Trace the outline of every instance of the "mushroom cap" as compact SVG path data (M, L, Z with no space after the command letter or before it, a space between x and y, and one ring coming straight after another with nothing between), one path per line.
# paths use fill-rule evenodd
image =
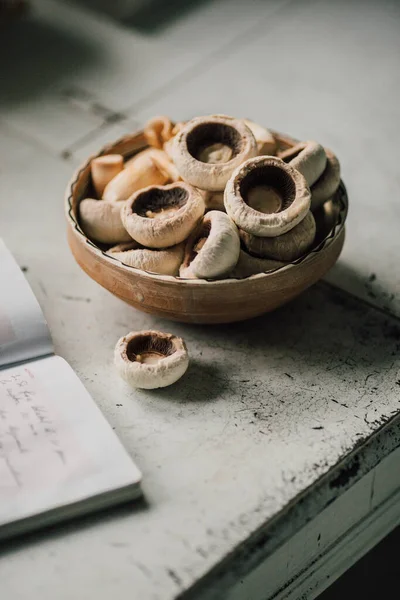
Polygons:
M240 237L246 248L251 253L259 257L272 259L278 261L291 261L295 260L304 254L312 245L314 241L316 232L316 224L313 214L309 211L306 216L299 224L283 235L276 237L259 237L240 230Z
M139 332L131 332L118 340L114 353L114 363L121 377L131 386L144 389L154 389L169 386L181 378L188 368L189 360L187 349L183 340L174 335L157 331L148 330Z
M97 200L88 198L83 200L79 204L79 222L84 232L88 238L101 243L112 244L131 241L131 237L124 227L122 223L120 212L120 205L103 200Z
M249 254L241 249L238 262L231 273L229 274L229 278L242 279L256 274L274 271L279 268L285 266L285 262L276 260L256 257Z
M291 166L276 157L265 156L250 159L235 170L225 188L224 201L227 213L235 222L240 229L257 236L276 237L285 233L294 227L305 217L309 210L311 198L310 190L303 175ZM258 190L265 191L267 202L263 212L250 206L254 198L257 202L257 208L261 208L257 192Z
M153 273L176 276L177 275L184 256L184 244L182 243L168 248L160 249L151 249L145 248L138 243L132 240L132 241L124 244L120 244L109 249L106 253L118 260L125 265Z
M175 164L183 180L199 188L211 191L220 191L224 189L226 183L234 170L247 159L257 155L257 145L253 134L243 121L222 115L214 115L212 116L194 118L183 126L176 135L169 150ZM209 147L213 150L208 152Z
M272 155L276 154L277 143L272 133L266 128L248 119L244 119L244 122L246 125L252 132L255 138L257 145L257 151L258 155Z
M106 186L103 193L103 199L113 202L126 201L133 193L150 185L163 185L172 179L166 167L167 163L171 164L167 156L162 150L158 150L154 148L150 148L140 152L134 156L125 163L125 168L112 179ZM172 164L171 168L174 173L177 173Z
M91 160L91 175L94 189L98 198L101 198L106 186L117 174L123 170L124 166L124 160L122 155L118 154L108 154L96 157Z
M340 184L341 172L339 160L331 150L327 148L325 148L327 159L325 170L315 183L311 186L311 209L315 210L325 202L331 198L337 190Z
M180 278L216 278L227 274L237 263L240 250L240 242L238 230L235 224L224 212L216 211L210 211L203 218L201 222L187 241L184 260L180 270Z
M203 196L199 190L183 182L178 182L164 186L150 186L135 193L123 206L121 210L121 217L126 230L130 233L131 237L143 245L152 248L164 248L175 245L185 240L204 214L205 208Z
M298 170L305 178L309 186L312 186L322 174L326 166L327 158L324 147L314 141L307 141L305 142L301 142L289 149L279 153L279 157L287 163L290 163L292 167Z

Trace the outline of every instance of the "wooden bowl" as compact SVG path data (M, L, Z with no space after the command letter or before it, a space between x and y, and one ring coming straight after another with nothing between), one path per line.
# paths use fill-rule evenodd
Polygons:
M197 280L183 280L176 277L150 273L127 266L106 254L105 249L96 245L85 236L78 223L78 206L81 199L93 196L90 174L91 156L75 174L67 188L65 202L68 242L76 261L88 275L115 295L139 310L176 321L195 323L227 323L248 319L270 311L289 301L323 277L338 259L343 246L345 235L344 226L347 214L348 200L345 186L341 184L334 198L315 213L317 225L317 237L313 248L306 255L290 264L269 273L262 273L243 279L228 279L215 281ZM128 158L146 147L146 142L142 131L125 137L101 150L98 154L119 153ZM276 133L281 149L296 144L295 139Z

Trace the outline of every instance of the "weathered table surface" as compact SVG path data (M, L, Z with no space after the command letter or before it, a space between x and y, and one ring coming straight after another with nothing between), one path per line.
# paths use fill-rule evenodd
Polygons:
M143 473L144 502L57 528L1 549L0 578L3 598L57 600L105 598L173 599L208 573L208 597L222 598L227 588L283 541L283 537L265 541L271 519L279 515L293 519L293 533L398 446L400 328L398 323L400 278L397 266L399 250L395 141L400 107L389 99L400 88L394 59L399 50L397 4L387 1L383 12L366 1L360 21L353 3L305 2L280 4L251 2L240 24L241 3L217 2L198 10L199 28L210 24L225 35L218 44L211 35L210 53L200 58L203 37L187 16L152 38L67 7L57 10L56 3L40 1L36 12L20 27L25 39L38 43L28 70L19 45L14 72L6 72L4 108L0 118L0 233L16 257L38 297L52 331L57 351L71 363ZM66 246L62 199L64 186L76 161L101 143L153 113L171 111L173 117L213 111L238 114L245 107L250 117L264 121L266 109L272 126L301 137L315 137L335 149L342 158L351 201L347 243L342 259L328 280L377 305L377 309L323 282L295 302L269 316L233 326L199 327L167 323L131 309L89 280L76 266ZM112 349L118 337L129 330L156 327L184 336L190 350L191 366L185 377L171 389L151 392L132 392L119 380L112 365ZM226 81L233 81L238 64L243 65L244 87L226 95ZM65 64L54 67L45 44L52 40ZM294 518L289 509L301 494L308 499ZM25 99L22 82L14 74L27 76L32 96ZM265 55L280 47L280 60L266 61ZM33 65L37 69L41 89L34 88ZM369 503L364 510L374 510L372 479ZM368 55L351 54L358 43ZM380 101L384 91L387 113L382 115ZM353 450L361 453L357 461L345 457ZM379 75L380 85L371 88L371 80ZM292 101L286 91L289 79L292 87ZM368 77L358 78L367 63ZM107 53L97 41L107 39ZM378 431L379 444L368 439ZM123 120L117 125L110 124L118 115ZM301 43L305 34L311 46Z

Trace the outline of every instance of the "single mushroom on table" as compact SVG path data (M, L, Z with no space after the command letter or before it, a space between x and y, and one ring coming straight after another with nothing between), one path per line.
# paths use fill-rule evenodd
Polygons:
M261 237L275 237L280 236L292 229L305 218L310 208L311 194L305 179L301 173L278 158L269 156L264 156L246 160L232 175L225 188L224 201L227 214L231 217L238 227L248 233Z
M301 142L288 149L277 154L284 162L289 163L294 168L298 170L305 178L309 186L313 185L323 173L327 163L327 158L324 147L314 141L308 141L304 142Z
M226 183L234 170L247 159L257 155L257 145L253 134L244 121L221 115L194 118L184 125L174 137L171 148L171 156L183 180L201 189L212 191L222 191Z
M165 152L154 148L150 148L140 152L126 161L124 169L115 176L106 186L103 193L103 199L114 202L126 201L134 192L150 185L163 185L169 182L179 180L179 175L175 167Z
M104 200L100 200L85 198L79 204L79 222L82 229L88 238L94 241L107 244L114 244L131 241L132 238L124 227L121 218L121 209L120 205Z
M179 182L163 186L150 186L135 193L123 206L121 210L121 216L124 226L134 240L145 246L152 248L164 248L175 245L185 240L204 214L205 209L204 198L199 190L183 182Z
M178 275L180 266L183 260L184 252L184 244L182 243L168 248L156 249L145 248L135 241L117 245L106 251L110 256L128 266L154 273L174 276Z
M226 213L218 211L210 211L204 217L196 229L187 240L184 259L180 269L180 278L217 278L228 274L234 267L238 261L240 249L240 242L238 230L236 226Z
M183 376L189 366L189 359L186 345L182 339L173 335L157 331L148 330L139 332L132 332L120 338L116 345L114 353L114 363L120 375L127 383L136 388L151 389L165 387L174 383Z
M102 197L106 185L119 173L124 169L124 160L122 155L118 154L107 154L95 158L91 160L91 175L94 189L98 198Z
M312 186L311 189L311 209L315 210L332 197L339 187L341 178L341 172L339 160L331 150L325 147L325 152L327 157L327 161L325 169L322 174Z
M301 257L305 252L309 250L314 241L316 232L316 224L313 214L309 211L304 219L292 229L278 237L259 237L241 230L240 237L246 248L250 253L258 257L272 259L278 261L292 261Z

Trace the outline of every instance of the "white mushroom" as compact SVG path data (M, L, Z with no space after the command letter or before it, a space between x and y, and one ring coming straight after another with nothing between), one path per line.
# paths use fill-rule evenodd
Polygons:
M249 159L233 173L225 188L224 201L227 213L235 222L240 229L257 236L278 237L296 226L300 221L304 219L310 208L310 191L303 175L295 169L278 158L269 156Z
M311 209L315 210L334 195L340 184L341 172L339 161L333 152L327 148L324 149L327 157L327 163L324 171L317 181L311 186Z
M122 224L120 212L121 210L120 205L102 200L97 200L88 198L83 200L79 203L79 221L82 229L89 239L99 242L109 244L113 244L130 241L131 237Z
M309 186L312 186L322 174L326 166L327 158L324 147L314 141L308 141L306 142L301 142L291 148L280 153L278 155L284 162L289 163L294 168L298 170L305 178Z
M105 188L103 194L103 199L114 202L124 201L130 197L133 193L150 185L163 185L170 181L174 181L179 178L178 172L165 153L161 150L150 148L139 153L125 163L125 168L108 183Z
M233 270L229 275L229 278L235 278L240 279L261 273L266 273L274 271L281 267L285 266L285 262L269 259L255 257L242 250L240 250L239 260Z
M106 253L126 265L149 272L166 275L176 276L179 272L179 268L183 260L185 247L183 243L168 248L158 249L151 249L145 248L135 241L120 244L109 249Z
M114 362L119 374L127 383L133 387L145 389L154 389L168 386L174 383L182 377L188 368L189 360L187 349L183 340L171 334L150 330L138 332L132 332L118 340L114 353Z
M272 133L266 128L248 119L244 119L244 122L247 126L252 132L255 138L257 145L257 149L258 155L274 155L276 152L276 148L277 146L276 141Z
M180 278L217 278L225 275L231 271L238 261L240 249L240 242L238 230L234 223L225 213L218 211L210 211L204 217L202 221L187 241L184 260L180 269Z
M257 145L253 134L243 121L221 115L215 115L207 117L198 117L186 123L174 137L171 148L171 156L183 180L199 188L211 191L220 191L224 189L225 185L235 168L247 159L257 154Z
M240 230L240 237L246 248L250 253L259 257L273 259L279 261L291 261L295 260L304 254L312 245L314 241L316 232L316 225L315 220L311 212L308 212L305 218L299 224L283 235L276 237L259 237Z
M173 136L174 123L166 116L156 116L147 121L144 127L144 133L147 143L151 146L160 149L162 149L165 143L169 141Z
M205 208L203 196L199 190L183 182L179 182L164 186L150 186L135 193L124 205L121 211L122 221L126 229L134 239L143 245L152 248L164 248L175 245L185 240L204 214Z
M97 157L91 160L91 175L94 189L98 198L102 197L105 187L117 174L123 170L124 166L124 160L122 155L118 154L109 154Z

